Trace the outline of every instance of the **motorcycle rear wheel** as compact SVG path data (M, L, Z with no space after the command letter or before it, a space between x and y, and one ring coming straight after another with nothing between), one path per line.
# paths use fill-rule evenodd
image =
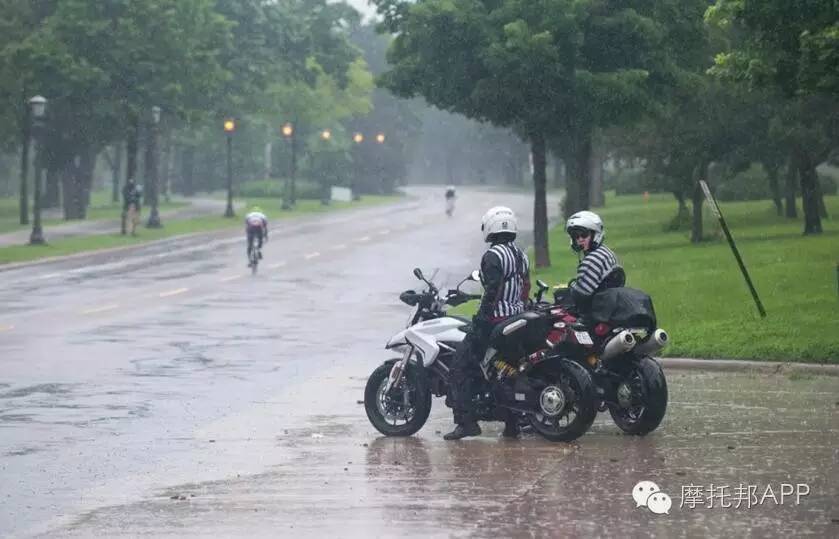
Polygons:
M364 404L368 419L379 432L387 436L409 436L420 430L426 422L431 410L431 392L422 373L416 365L408 363L401 380L386 396L384 392L392 366L390 362L376 368L368 379L365 389Z
M666 379L660 365L650 357L643 357L638 361L638 366L630 371L627 382L632 389L633 397L641 401L631 406L624 407L613 404L608 404L610 414L617 426L627 434L636 435L644 435L653 431L659 426L665 415L668 401L668 392Z
M560 367L556 373L545 376L546 381L552 386L561 389L565 402L561 412L553 416L541 413L529 413L528 418L535 431L548 440L553 441L570 442L585 434L591 426L597 414L595 387L588 371L577 363L567 360L561 360Z

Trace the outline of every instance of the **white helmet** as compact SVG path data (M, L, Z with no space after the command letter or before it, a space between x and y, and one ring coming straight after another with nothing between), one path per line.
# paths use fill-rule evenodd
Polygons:
M514 213L510 208L502 206L496 206L487 211L482 218L482 224L481 228L486 242L491 242L490 236L499 233L508 233L517 234L517 220Z
M589 230L592 234L592 244L600 245L605 235L605 229L601 218L596 214L590 211L580 211L570 216L566 224L566 231L570 237L572 229L584 229ZM572 237L570 242L571 246L574 251L579 251L580 248Z

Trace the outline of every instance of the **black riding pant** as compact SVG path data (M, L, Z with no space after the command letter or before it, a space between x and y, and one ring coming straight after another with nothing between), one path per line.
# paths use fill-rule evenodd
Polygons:
M475 385L481 375L479 366L488 347L489 336L490 330L478 331L472 330L466 336L462 344L458 347L450 370L449 385L455 424L461 424L477 420L475 413L473 402L475 391Z
M257 249L261 249L263 240L263 231L262 227L247 227L247 252L248 256L250 256L253 246L254 239L258 240Z

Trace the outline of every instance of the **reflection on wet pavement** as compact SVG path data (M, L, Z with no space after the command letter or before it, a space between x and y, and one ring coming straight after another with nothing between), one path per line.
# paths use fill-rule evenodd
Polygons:
M669 373L672 406L660 430L643 439L622 436L606 415L575 445L551 444L531 434L511 442L499 438L501 425L485 424L483 437L454 444L443 443L440 433L449 428L451 416L438 399L429 422L415 438L386 440L373 431L359 403L368 373L391 354L382 349L387 338L403 326L409 311L395 299L401 290L418 286L410 270L440 268L437 284L452 285L471 270L484 245L474 225L492 198L485 194L461 204L452 220L435 220L359 244L349 242L372 221L342 222L342 235L352 247L305 260L304 255L333 241L334 231L325 225L268 246L264 273L224 282L224 278L244 270L240 240L186 253L181 259L104 259L99 269L65 266L12 275L0 295L17 306L2 317L30 316L0 338L0 536L102 536L339 537L658 535L668 536L813 534L835 536L839 461L839 378ZM811 490L799 506L766 504L750 509L680 508L683 485L808 484ZM654 480L674 501L669 515L656 515L632 502L631 488L641 479ZM526 213L532 202L524 195L503 201ZM79 311L111 304L120 307L87 316ZM399 216L387 214L380 222L394 232ZM181 287L190 291L164 299L158 294Z
M839 441L839 419L834 402L826 398L839 390L839 378L789 379L777 376L699 374L668 372L673 401L662 428L645 438L624 436L602 413L592 432L573 444L554 444L527 433L516 442L499 438L500 425L485 424L484 436L457 443L444 443L439 432L449 426L450 416L437 399L431 420L417 436L402 439L379 437L367 423L361 406L328 412L339 399L347 403L362 393L364 379L345 377L339 394L321 400L303 399L297 405L312 411L275 427L275 443L218 441L234 450L249 446L254 457L262 451L282 452L287 460L264 473L201 483L186 483L165 489L139 503L96 509L61 532L72 535L160 534L177 528L179 536L224 536L379 537L464 536L477 537L646 536L650 534L667 537L734 536L777 537L795 535L835 536L839 497L837 445ZM656 515L632 500L632 488L641 480L653 481L674 500L669 514ZM684 487L721 488L730 496L717 499L715 507L684 505ZM770 497L758 504L768 486L779 496L783 484L807 484L810 493L798 500L788 494L781 505ZM274 414L281 414L299 396L318 386L311 383L274 402ZM737 486L755 486L758 496L752 503L734 498ZM786 411L768 415L766 405L779 397L788 399ZM723 411L711 405L727 402L734 405Z

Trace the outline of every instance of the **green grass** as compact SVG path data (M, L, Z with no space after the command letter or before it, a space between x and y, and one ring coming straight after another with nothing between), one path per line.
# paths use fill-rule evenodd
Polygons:
M118 234L102 234L62 238L54 241L49 241L49 230L45 225L45 234L49 243L45 245L34 246L26 245L4 247L0 248L0 264L28 261L49 257L59 256L123 246L137 245L151 241L187 234L242 227L245 210L239 210L236 218L225 218L221 216L206 216L182 220L164 220L164 227L160 229L148 229L142 226L147 216L145 211L139 228L137 237L125 236ZM246 201L248 209L253 204L261 206L268 216L270 222L302 215L320 213L351 208L358 208L395 201L395 197L381 196L366 196L357 202L334 202L325 207L318 201L300 200L292 212L280 210L281 201L276 199L250 199Z
M110 220L120 218L122 210L122 202L112 204L110 191L98 191L91 194L91 203L87 213L87 221L98 220ZM19 198L2 197L0 201L0 234L22 230L31 230L33 217L30 199L29 224L25 225L19 225ZM161 200L158 210L162 212L172 209L185 206L185 202L166 202ZM69 222L59 218L60 219L42 219L42 226L47 227Z
M664 356L769 360L787 360L839 364L839 292L837 288L837 266L839 255L839 196L824 197L828 212L834 218L821 221L825 232L818 236L802 236L802 218L791 220L776 216L771 201L722 203L721 208L767 314L766 319L761 319L730 249L709 211L705 208L706 241L698 245L689 244L689 231L664 232L665 226L676 213L676 203L671 195L653 195L646 205L640 196L608 197L606 207L599 210L607 229L606 243L619 256L626 270L628 285L645 291L652 296L660 325L671 334L671 344L662 351ZM564 283L575 275L577 259L569 248L568 239L560 226L549 233L552 267L534 270L533 279L540 278L549 284ZM460 312L474 312L474 305Z

